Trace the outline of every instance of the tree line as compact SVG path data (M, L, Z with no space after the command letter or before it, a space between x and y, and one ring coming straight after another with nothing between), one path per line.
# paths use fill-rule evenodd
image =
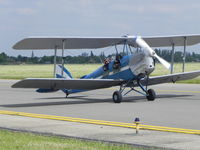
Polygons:
M33 51L32 54L30 57L18 55L17 57L13 56L9 56L3 52L1 53L0 54L0 64L53 64L54 62L54 56L46 56L38 57L34 56L34 55ZM85 52L78 56L65 56L64 59L65 63L71 64L75 64L102 63L103 60L107 57L111 57L115 55L116 54L114 54L107 56L102 52L100 55L94 55L92 51L89 54ZM155 50L157 54L169 62L171 61L171 56L172 54L171 50L163 50L157 49ZM193 52L191 53L187 52L186 55L186 62L200 62L200 54L195 53ZM177 62L182 62L183 60L183 52L177 51L174 55L174 61ZM61 63L62 58L58 56L57 59L57 63Z
M172 52L171 50L167 50L155 49L156 53L160 56L166 60L170 62L171 60ZM200 62L200 54L198 54L194 52L190 53L191 52L186 52L186 57L185 61L188 62ZM183 60L183 52L179 51L178 51L174 53L174 62L182 62Z
M23 56L19 55L15 57L16 56L9 56L5 53L4 52L0 53L0 64L53 64L54 62L54 56L46 56L38 57L34 56L33 51L32 54L30 57L27 56ZM78 64L95 63L102 63L102 61L107 57L103 54L105 53L102 53L99 55L98 56L94 55L92 51L91 52L90 54L89 54L85 52L78 56L65 56L64 59L65 63L74 64ZM57 63L61 63L62 59L62 57L61 56L57 56Z

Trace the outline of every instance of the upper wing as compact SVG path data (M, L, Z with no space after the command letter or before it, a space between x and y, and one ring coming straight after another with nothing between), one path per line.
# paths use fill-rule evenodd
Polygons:
M109 46L111 46L119 44L123 44L126 42L130 45L134 47L138 47L137 46L135 42L137 36L126 36L124 37L32 37L26 38L16 43L13 47L14 49L19 50L25 50L41 49L55 49L56 46L59 50L60 49L62 48L63 40L65 41L64 46L65 49L90 49L101 48ZM148 44L149 46L154 47L165 47L172 46L174 43L174 46L182 46L184 45L184 41L185 37L187 41L187 45L194 45L200 43L200 35L176 35L172 36L158 36L146 37L142 37Z
M150 77L148 81L148 85L152 85L164 83L168 83L173 82L173 83L177 81L183 80L187 80L192 79L200 75L200 71L195 71L191 72L181 73L166 75L160 76ZM143 80L142 83L144 85L146 85L147 81L148 80Z
M29 79L25 79L18 82L11 86L14 88L35 88L54 89L75 89L90 90L95 89L106 88L119 85L123 83L123 80L104 79L71 79L53 78L43 79L41 78L27 78Z
M118 44L122 43L128 38L124 37L28 37L30 38L26 38L16 43L13 47L14 49L19 50L23 50L42 49L55 49L55 47L56 45L58 49L61 49L63 44L62 41L65 40L65 43L64 48L67 49L90 49L101 48Z
M171 36L160 36L146 37L142 37L148 44L151 47L168 47L173 45L174 43L174 46L184 46L184 42L186 37L186 45L191 46L189 45L194 45L200 43L200 35L173 35Z

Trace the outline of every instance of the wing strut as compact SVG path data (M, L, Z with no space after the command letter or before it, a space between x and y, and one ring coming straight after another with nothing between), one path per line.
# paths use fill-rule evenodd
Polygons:
M183 37L184 39L183 44L184 50L183 48L183 53L182 62L183 60L182 68L182 72L185 72L185 67L186 55L187 41L187 37L185 37L187 36ZM174 60L175 48L175 44L176 43L172 42L172 46L171 59L171 74L173 74L174 68Z
M56 45L55 44L54 57L54 78L56 78L56 67L57 59L56 61L57 57L57 50L58 46Z
M174 59L175 49L175 45L176 44L172 43L172 47L171 58L171 71L170 69L171 74L173 74L174 66Z
M63 38L62 43L62 75L63 77L64 64L64 54L65 44L65 40Z
M182 72L185 72L185 67L186 53L186 49L187 41L187 37L184 37L184 46L183 59L183 65Z
M64 54L65 46L66 42L65 44L66 40L64 38L62 41L62 63L61 61L62 65L61 75L63 76L64 66ZM57 45L55 45L54 52L54 75L53 75L55 79L56 77L56 71L57 57L57 49L60 47Z

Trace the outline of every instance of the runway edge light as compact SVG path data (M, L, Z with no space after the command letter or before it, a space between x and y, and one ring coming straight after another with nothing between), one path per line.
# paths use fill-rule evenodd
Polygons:
M136 134L140 133L139 132L140 119L137 117L136 117L134 122L136 125Z

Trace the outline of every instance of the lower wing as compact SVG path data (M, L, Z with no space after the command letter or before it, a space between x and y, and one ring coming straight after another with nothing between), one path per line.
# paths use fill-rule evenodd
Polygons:
M145 84L152 85L165 83L169 83L171 82L175 83L176 81L187 80L195 78L200 75L200 71L195 71L191 72L179 73L167 75L158 76L150 77L148 81L146 80L148 79L145 79L141 81L143 85L147 85Z
M18 82L13 85L12 84L12 88L35 88L54 89L75 89L88 90L104 88L121 85L124 81L123 80L105 79L73 79L55 78L33 78L28 78Z
M58 89L72 89L89 90L105 88L108 88L114 86L118 86L127 83L128 81L121 80L107 79L73 79L53 78L28 78L23 80L22 80L11 86L14 88L36 88L53 89L57 90ZM147 79L140 80L143 85L151 85L174 82L182 80L187 80L192 79L200 75L200 71L193 71L195 72L190 72L173 74L160 76L150 77L148 80L148 82Z

